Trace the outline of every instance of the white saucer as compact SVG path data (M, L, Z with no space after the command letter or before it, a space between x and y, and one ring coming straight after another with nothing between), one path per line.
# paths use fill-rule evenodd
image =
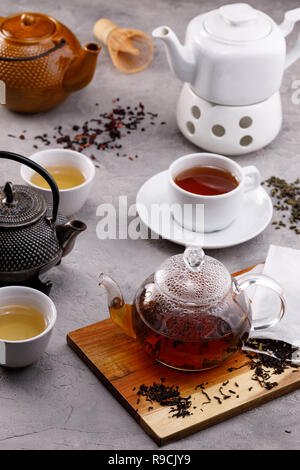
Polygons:
M257 190L246 193L244 197L244 208L236 220L227 228L217 232L203 234L190 231L185 229L175 222L170 212L168 213L164 212L163 222L156 217L151 217L151 207L155 204L157 205L166 204L168 200L167 189L167 178L168 170L155 175L145 182L138 192L136 200L137 210L142 223L146 226L156 235L181 245L200 246L207 249L215 249L228 247L243 243L255 237L263 231L271 221L273 210L272 201L264 189L260 186Z

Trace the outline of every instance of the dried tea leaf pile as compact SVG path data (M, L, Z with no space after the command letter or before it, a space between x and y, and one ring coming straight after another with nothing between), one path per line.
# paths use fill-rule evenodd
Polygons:
M278 218L272 223L275 227L276 231L282 227L287 227L298 235L300 234L300 180L298 177L293 183L289 183L285 180L278 177L272 176L261 184L266 185L270 190L270 195L275 201L274 208L278 214Z
M179 391L179 386L165 384L165 378L161 378L161 382L159 383L154 382L152 385L148 386L144 384L140 385L137 395L145 397L145 399L151 403L156 402L163 406L171 406L170 412L172 417L184 417L192 414L189 410L192 404L191 400L191 396L186 397L182 397ZM152 409L152 407L149 407L148 410ZM139 398L138 401L139 404Z
M259 382L262 387L268 390L278 386L278 382L275 381L271 382L272 376L281 375L287 368L293 368L295 371L300 368L300 364L298 364L291 362L295 353L298 351L298 348L288 343L282 341L270 339L250 339L246 342L246 346L262 352L262 355L256 352L244 351L244 353L249 360L248 364L254 372L253 379Z

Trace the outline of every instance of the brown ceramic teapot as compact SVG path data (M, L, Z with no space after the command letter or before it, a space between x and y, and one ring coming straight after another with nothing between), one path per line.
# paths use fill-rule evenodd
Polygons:
M69 94L86 86L91 80L94 74L97 59L101 46L95 43L89 43L82 48L78 40L70 30L52 17L39 13L20 13L0 19L0 79L5 85L5 104L10 110L27 113L33 113L45 111L56 106L67 98Z

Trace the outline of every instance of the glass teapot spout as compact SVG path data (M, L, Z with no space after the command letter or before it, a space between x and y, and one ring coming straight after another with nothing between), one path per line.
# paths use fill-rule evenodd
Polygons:
M108 306L110 314L112 321L122 329L124 333L133 338L136 339L136 334L133 325L133 305L127 304L125 302L120 288L116 282L109 276L101 272L99 279L99 285L105 289L107 293Z

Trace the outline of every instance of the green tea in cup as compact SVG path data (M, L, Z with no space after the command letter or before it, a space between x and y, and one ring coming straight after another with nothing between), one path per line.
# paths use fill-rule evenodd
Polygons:
M11 305L0 306L0 340L16 341L29 339L39 335L47 328L47 323L43 314L38 310L30 306L26 305L11 304Z
M69 165L60 165L50 166L50 165L45 167L46 171L53 177L57 185L60 190L73 188L80 185L84 183L86 179L83 173L77 168L73 166ZM42 176L35 172L31 178L31 182L35 185L44 188L48 189L49 185Z

